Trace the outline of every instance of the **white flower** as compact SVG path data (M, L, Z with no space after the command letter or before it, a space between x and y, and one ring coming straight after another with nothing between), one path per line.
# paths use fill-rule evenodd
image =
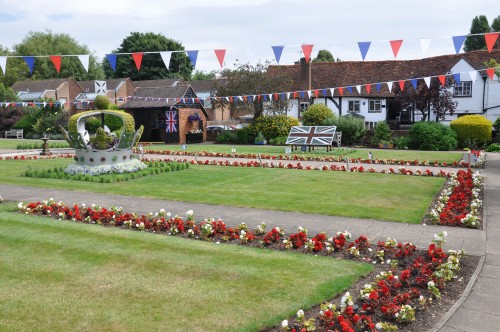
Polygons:
M427 283L428 287L434 287L435 285L433 281L430 281Z
M22 203L24 202L19 202L17 206L19 210L20 209L23 209L24 204Z
M304 317L304 312L301 308L297 313L296 315L299 319L300 318Z
M192 216L194 212L192 211L194 210L188 210L186 213L187 216L190 217Z
M288 327L288 320L283 320L281 324L281 327L284 328Z

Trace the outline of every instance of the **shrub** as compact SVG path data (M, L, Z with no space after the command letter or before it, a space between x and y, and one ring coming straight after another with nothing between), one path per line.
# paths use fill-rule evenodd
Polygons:
M23 129L25 127L15 127L16 123L26 115L24 109L18 106L0 106L0 131L8 130L12 128Z
M399 136L401 137L397 137L393 138L394 145L396 149L408 149L410 145L410 141L409 137L405 136Z
M253 123L249 126L250 134L256 136L260 131L264 135L266 139L270 139L281 136L288 136L290 131L291 127L299 125L299 121L296 119L289 116L282 115L276 116L268 116L264 115L255 119Z
M91 134L93 134L97 132L97 129L101 127L101 120L100 120L95 117L88 117L90 118L86 119L85 125L85 129Z
M226 130L227 131L223 131L217 136L216 141L218 143L236 143L237 137L235 132L234 131Z
M123 120L119 116L111 114L105 114L104 117L104 122L107 127L113 132L118 131L122 128L123 124Z
M342 132L342 144L345 145L351 146L361 141L366 133L366 131L363 118L359 118L351 115L347 115L336 118L332 125L337 125L336 132Z
M499 117L494 121L493 126L493 127L496 131L500 131L500 117Z
M99 110L105 110L109 109L110 102L107 96L103 95L99 95L95 97L94 102L95 107Z
M388 124L384 121L377 123L374 129L374 133L372 139L372 143L373 145L377 145L380 143L390 142L392 138L392 132L390 129Z
M249 128L245 127L244 128L238 129L237 129L235 133L236 135L236 142L234 143L241 144L247 144L251 141L249 139L250 135L250 131Z
M323 104L314 104L307 108L307 110L303 112L301 116L303 125L306 126L320 126L325 125L326 120L335 116L330 108Z
M458 141L461 147L474 148L481 147L489 144L492 140L492 122L480 115L466 115L451 122L450 126L457 134Z
M492 144L488 147L486 149L487 152L500 152L500 144L499 144L493 143L495 144Z
M27 137L31 134L33 134L33 126L34 126L36 122L36 118L31 115L27 115L23 117L12 126L12 128L19 129L23 129L24 136Z
M409 145L412 149L436 151L447 151L455 149L458 144L455 132L448 127L440 123L423 121L414 124L410 127L409 134Z
M288 137L289 136L281 136L269 140L269 144L272 145L280 146L284 146Z

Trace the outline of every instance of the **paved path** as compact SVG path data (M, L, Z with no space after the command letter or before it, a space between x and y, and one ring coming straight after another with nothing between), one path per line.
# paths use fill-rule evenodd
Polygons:
M484 264L480 268L478 276L471 281L470 286L462 300L436 325L435 331L498 331L500 324L500 254L500 197L500 154L487 154L486 168L483 172L485 179L485 230L476 230L447 227L387 222L382 221L275 211L162 200L133 196L99 194L67 190L48 189L0 184L0 195L6 199L26 202L52 198L68 203L84 203L88 205L94 203L104 206L121 206L127 211L143 214L157 211L162 208L174 214L184 215L187 210L194 210L197 220L210 217L220 218L233 227L244 221L252 228L264 222L270 227L279 226L284 228L288 233L295 232L298 226L306 227L311 234L322 231L332 234L340 230L348 230L355 237L364 234L373 242L391 237L401 241L410 241L421 247L426 247L432 239L434 234L446 230L448 234L448 242L445 247L452 249L464 248L466 253L483 257ZM388 169L389 165L374 165L374 167L382 167ZM169 156L158 156L165 159ZM410 167L422 169L424 167Z

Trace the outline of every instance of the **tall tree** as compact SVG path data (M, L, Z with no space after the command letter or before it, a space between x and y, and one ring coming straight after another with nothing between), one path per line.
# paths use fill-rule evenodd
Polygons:
M317 53L319 54L313 59L313 62L334 62L335 60L333 56L330 51L326 50L321 50Z
M481 15L475 17L472 21L470 30L470 34L477 34L490 33L491 29L487 19L485 15ZM464 51L467 52L484 49L486 48L486 44L485 39L483 35L477 36L468 36L464 44Z
M114 78L128 77L134 80L149 80L171 78L181 78L185 80L189 80L193 69L191 62L185 53L182 44L166 37L161 34L157 34L150 32L145 33L133 32L123 40L119 48L113 51L113 53L153 52L155 53L144 54L141 65L139 70L137 70L133 57L129 54L117 56L116 69L114 72L107 61L103 60L104 69L107 77ZM172 53L171 57L170 64L165 64L160 54L155 52L161 52L164 51L178 51Z
M207 72L202 71L197 69L193 75L192 80L206 80L215 79L216 75L215 71Z
M247 64L241 64L235 70L225 69L221 74L224 79L219 81L214 88L214 95L220 97L261 95L261 98L252 98L252 102L244 101L234 101L229 104L231 115L236 111L254 113L254 118L258 118L264 112L264 94L276 93L282 90L283 86L289 85L291 80L287 73L278 73L271 75L266 75L269 62L262 64L260 62L254 66ZM270 112L276 114L282 113L287 107L287 98L276 100L273 94L273 102L269 104ZM220 104L227 104L227 101L217 101L218 105L224 107Z
M17 99L16 93L11 89L8 87L4 87L6 86L2 83L0 83L0 101L16 101Z
M17 81L28 79L44 79L72 77L77 80L83 80L100 79L104 78L104 73L96 58L85 45L78 44L72 37L67 34L54 33L49 30L42 32L31 32L18 44L14 45L12 53L7 55L20 56L43 56L35 58L33 72L31 76L28 67L22 58L9 58L7 62L6 74L0 78L0 81L7 86L10 86ZM90 55L88 73L85 69L77 56L63 56L61 59L60 73L57 73L54 65L49 57L51 55Z

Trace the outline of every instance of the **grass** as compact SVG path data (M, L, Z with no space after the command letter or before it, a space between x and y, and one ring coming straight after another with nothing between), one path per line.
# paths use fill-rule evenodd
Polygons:
M400 222L419 223L423 217L434 196L445 182L443 178L405 176L377 174L295 170L206 166L193 166L183 172L165 173L125 182L103 184L57 179L33 179L20 176L28 167L44 169L64 165L73 161L69 159L24 161L8 160L0 161L1 183L61 189L75 189L91 192L142 196L162 199L287 211L353 217L368 218Z
M118 331L148 331L157 330L180 331L254 331L265 325L278 324L281 320L292 316L298 309L322 302L347 289L354 280L370 272L372 268L370 264L307 255L196 241L55 220L11 212L13 205L0 204L0 249L2 253L0 275L0 326L2 330L45 330L58 331L81 330Z
M42 144L42 141L39 139L0 139L0 149L11 149L16 150L19 145L30 145L34 146L35 144L38 146ZM63 144L68 143L64 140L50 140L48 141L49 147L51 143Z

